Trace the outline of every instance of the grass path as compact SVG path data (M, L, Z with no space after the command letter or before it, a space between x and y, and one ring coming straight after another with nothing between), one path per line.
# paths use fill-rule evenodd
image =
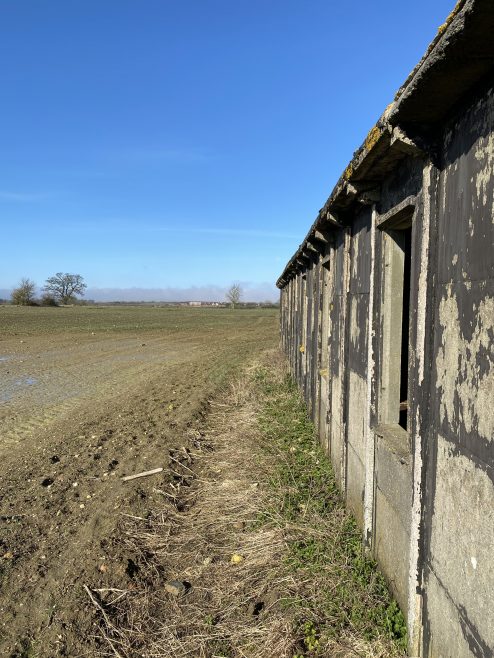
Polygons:
M315 442L313 426L308 420L298 394L285 371L281 355L271 351L234 381L222 397L213 401L204 425L191 439L191 449L184 448L171 455L176 471L176 480L161 492L164 505L144 518L126 519L120 533L137 572L133 587L123 591L92 591L95 621L99 624L91 655L132 657L243 657L256 658L345 657L387 658L404 656L405 628L402 614L387 592L383 578L361 550L360 534L340 499L329 463Z

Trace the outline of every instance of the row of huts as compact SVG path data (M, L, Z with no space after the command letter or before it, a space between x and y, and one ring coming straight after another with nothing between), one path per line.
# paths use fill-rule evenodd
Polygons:
M280 276L282 344L332 463L345 499L361 524L364 542L377 559L408 621L411 656L453 658L494 656L494 3L490 0L462 0L458 4L428 50L354 156L300 246Z

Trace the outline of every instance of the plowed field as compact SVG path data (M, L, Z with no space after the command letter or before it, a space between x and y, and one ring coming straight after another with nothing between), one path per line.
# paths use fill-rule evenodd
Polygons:
M18 308L0 306L0 655L11 657L85 655L76 640L89 630L79 604L82 584L111 567L113 575L131 578L132 560L121 558L114 532L122 515L138 516L151 505L163 481L174 477L170 464L170 451L184 448L200 434L201 420L210 399L245 360L277 343L277 312L272 310L184 309L129 307ZM163 466L163 474L124 483L120 477Z

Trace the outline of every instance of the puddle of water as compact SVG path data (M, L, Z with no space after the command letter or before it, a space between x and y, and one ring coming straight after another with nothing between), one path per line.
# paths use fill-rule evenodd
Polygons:
M21 387L27 386L31 386L37 383L37 380L33 377L27 377L27 378L15 381L15 385Z
M0 362L8 361L11 358L8 356L0 356Z
M29 387L37 384L38 380L33 377L29 377L21 379L15 381L5 390L0 394L0 402L2 403L10 401L14 396L16 392L20 389Z

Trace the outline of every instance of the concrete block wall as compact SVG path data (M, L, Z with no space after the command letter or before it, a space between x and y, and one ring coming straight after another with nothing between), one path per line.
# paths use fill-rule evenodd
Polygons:
M376 558L408 620L411 656L451 658L494 656L494 339L494 39L494 6L486 0L464 0L358 151L277 283L281 291L281 341L347 502L362 528L363 541Z

